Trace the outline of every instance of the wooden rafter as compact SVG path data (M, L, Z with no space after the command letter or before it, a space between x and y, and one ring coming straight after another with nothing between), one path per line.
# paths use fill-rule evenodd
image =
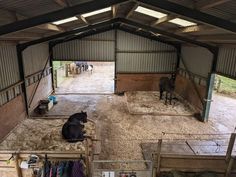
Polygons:
M64 7L68 7L68 5L66 1L64 0L54 0L58 5L61 5L59 6L66 8Z
M167 15L167 16L160 18L159 19L152 22L151 25L151 26L155 26L169 21L177 17L176 15Z
M64 8L72 6L70 3L65 0L54 0L54 2L55 2L59 5ZM84 19L84 17L80 15L76 15L76 17L82 20L85 24L89 25L90 24L86 19L85 17Z
M56 26L56 25L51 24L47 23L49 24L43 24L38 26L34 26L39 29L52 31L63 32L66 30L61 27ZM14 22L24 19L27 19L28 17L19 13L11 11L11 10L6 9L2 10L5 11L7 13L11 14L14 19Z
M37 28L45 30L48 30L61 32L65 32L65 29L56 25L55 25L48 23L49 24L45 24L37 26Z
M232 0L206 0L208 1L204 1L197 3L196 3L195 7L197 8L195 9L204 10L217 6L221 4L223 4Z
M135 3L133 7L129 10L125 17L125 18L129 18L133 13L135 10L139 5L139 3Z
M41 34L34 33L30 32L26 32L22 31L22 32L15 33L4 35L0 38L0 40L4 40L19 41L24 41L35 40L40 38L43 37Z
M209 26L203 25L195 25L197 26L193 26L180 28L174 31L174 33L192 33L201 31L205 30L203 31L208 30L214 30L215 28Z
M113 5L112 8L112 17L115 18L116 18L117 14L118 5Z

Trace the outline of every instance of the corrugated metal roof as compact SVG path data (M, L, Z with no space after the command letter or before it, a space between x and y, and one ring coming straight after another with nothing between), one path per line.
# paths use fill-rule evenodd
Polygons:
M4 0L0 1L0 8L1 8L9 10L14 11L23 15L31 17L34 16L38 15L43 14L61 9L62 7L58 5L58 4L51 0Z

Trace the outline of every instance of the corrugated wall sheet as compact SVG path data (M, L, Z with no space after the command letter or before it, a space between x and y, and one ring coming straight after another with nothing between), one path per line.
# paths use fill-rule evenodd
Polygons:
M216 69L218 73L232 78L236 79L236 48L231 48L221 47L219 53L217 65L217 69Z
M208 74L211 70L212 63L213 57L212 53L206 49L201 47L184 46L182 47L181 56L182 56L181 59L183 59L186 65L188 70L192 73L203 77L208 77ZM182 63L182 60L180 63L180 68L185 69Z
M177 57L176 49L172 46L162 43L145 38L125 32L118 30L117 33L117 62L116 69L118 73L148 73L169 72L173 72L175 69ZM75 40L63 43L55 46L53 50L54 60L66 60L73 61L71 60L92 61L115 61L115 31L113 30L88 37L81 40Z
M172 46L162 43L145 38L135 35L122 31L118 31L117 46L118 50L117 59L117 72L120 73L160 73L173 72L175 69L177 58L176 49Z
M17 54L16 49L16 45L9 43L1 43L0 46L0 90L5 88L20 81L20 77L19 72Z
M48 44L44 43L42 44L34 45L27 48L23 51L23 58L25 70L25 76L28 76L35 73L40 71L43 70L45 64L48 58L49 54L49 48ZM49 67L49 62L48 65Z
M114 61L114 50L115 45L114 36L114 31L107 31L109 32L102 33L85 38L81 40L75 40L59 44L59 45L55 46L53 50L53 54L54 60L65 60L70 61L74 60L75 61Z
M119 53L117 56L117 72L120 73L167 73L172 72L175 70L176 60L176 53Z

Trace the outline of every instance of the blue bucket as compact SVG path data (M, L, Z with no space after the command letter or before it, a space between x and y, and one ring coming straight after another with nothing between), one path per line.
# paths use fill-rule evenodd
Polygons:
M56 96L52 96L52 95L47 98L51 101L52 99L53 103L53 104L57 103Z

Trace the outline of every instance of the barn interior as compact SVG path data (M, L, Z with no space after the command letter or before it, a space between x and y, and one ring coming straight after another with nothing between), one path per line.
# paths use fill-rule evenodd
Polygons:
M0 177L19 177L46 176L48 164L52 177L65 172L58 171L60 163L71 165L71 174L66 176L78 176L77 166L83 166L80 176L93 177L118 177L199 176L236 176L235 151L234 143L236 136L235 128L236 116L236 99L219 95L214 90L217 75L236 80L236 4L235 0L184 0L180 1L174 0L49 0L40 1L36 0L9 0L0 2L0 103ZM81 111L87 112L88 121L83 128L86 132L84 139L73 143L67 142L62 135L62 128L70 116ZM174 86L172 103L165 103L165 94L160 101L160 87L162 78L170 78L174 76ZM93 66L92 70L86 69L75 63L86 63L86 67Z

